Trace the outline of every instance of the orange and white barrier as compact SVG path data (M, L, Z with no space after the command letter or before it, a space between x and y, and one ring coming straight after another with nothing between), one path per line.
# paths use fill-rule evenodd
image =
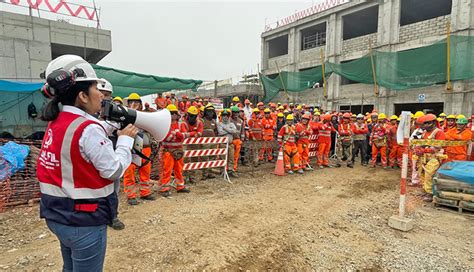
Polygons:
M310 135L309 140L310 140L309 149L309 156L310 158L318 156L317 155L318 145L317 143L318 135Z
M231 183L230 179L227 172L227 166L228 154L229 142L227 137L200 137L198 138L188 138L184 140L183 145L185 149L184 154L184 158L200 158L214 156L224 156L224 159L217 158L212 160L193 162L189 162L185 163L183 167L183 171L197 170L201 169L216 168L224 167L224 179L230 183ZM192 145L204 145L215 145L215 147L207 149L196 149L186 150L186 147ZM225 144L225 148L218 146Z

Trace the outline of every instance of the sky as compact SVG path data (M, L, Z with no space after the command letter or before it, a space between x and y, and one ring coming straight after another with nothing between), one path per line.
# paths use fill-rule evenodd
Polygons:
M102 28L112 31L112 51L99 64L125 70L163 76L197 79L211 81L232 78L236 80L244 74L256 73L258 65L261 61L261 41L260 36L263 31L265 24L290 15L297 11L307 8L320 0L268 1L154 1L124 1L96 0L96 4L101 8L100 19Z

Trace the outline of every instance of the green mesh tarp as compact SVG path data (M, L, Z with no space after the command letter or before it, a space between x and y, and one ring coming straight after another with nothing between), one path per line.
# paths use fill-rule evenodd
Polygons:
M99 78L105 78L113 85L114 95L115 96L127 97L131 92L135 92L142 96L152 94L165 92L173 90L196 90L202 82L201 80L197 80L173 78L142 74L106 67L98 65L92 65Z
M393 52L374 51L372 57L376 73L377 85L394 90L403 90L414 88L424 87L446 82L447 78L447 40L445 39L432 45L405 51ZM451 60L450 67L452 80L461 80L474 79L474 37L466 36L451 36ZM299 72L282 72L281 76L283 80L284 89L279 76L273 80L261 74L262 84L265 91L265 101L269 101L277 95L279 91L285 89L289 92L297 92L304 91L304 85L300 82L318 82L321 78L321 66L310 70ZM368 84L374 84L372 69L371 57L368 55L361 58L348 62L336 64L327 62L325 66L326 77L334 73L356 82ZM312 74L307 71L314 71Z

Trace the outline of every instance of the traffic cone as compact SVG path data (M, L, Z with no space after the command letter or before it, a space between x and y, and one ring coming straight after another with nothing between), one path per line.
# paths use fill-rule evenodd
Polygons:
M280 148L278 156L278 161L277 159L276 166L274 172L274 174L279 176L283 176L285 175L284 166L283 153L282 148Z

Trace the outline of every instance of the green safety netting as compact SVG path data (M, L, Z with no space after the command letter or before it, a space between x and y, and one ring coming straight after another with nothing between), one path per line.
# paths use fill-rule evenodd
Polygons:
M202 82L201 80L184 79L164 77L151 75L142 74L116 69L93 64L93 67L99 78L105 78L113 85L114 95L115 96L127 97L131 92L135 92L142 96L152 94L165 92L173 90L196 90Z
M404 51L392 52L373 51L372 58L376 73L377 85L394 90L403 90L414 88L423 87L446 82L447 78L447 38L432 45ZM321 81L321 65L310 70L299 72L281 72L274 80L262 74L261 79L265 92L265 101L267 102L274 98L282 89L291 92L299 92L308 89L311 83ZM465 80L474 78L474 37L468 36L451 36L450 62L451 80ZM333 73L356 82L368 84L374 84L371 56L367 55L355 60L339 64L326 62L325 71L326 77Z

